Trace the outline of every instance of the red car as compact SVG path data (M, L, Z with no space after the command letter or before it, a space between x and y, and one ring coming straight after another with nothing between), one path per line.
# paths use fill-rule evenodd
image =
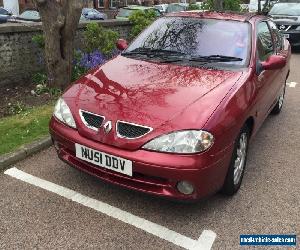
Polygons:
M58 101L50 125L50 132L59 157L68 164L108 182L147 193L182 200L192 200L207 196L220 190L227 195L233 195L240 187L246 163L249 140L253 137L269 113L278 114L282 108L287 78L289 74L290 46L287 40L283 38L272 21L266 17L250 14L245 15L209 12L182 12L168 15L157 20L144 31L128 46L124 40L118 40L118 48L123 50L122 54L93 70L73 84Z

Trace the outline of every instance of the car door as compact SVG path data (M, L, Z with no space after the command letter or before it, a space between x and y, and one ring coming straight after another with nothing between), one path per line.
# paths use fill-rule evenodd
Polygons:
M256 74L255 83L257 98L258 107L257 112L258 117L261 122L266 118L272 107L280 80L280 70L265 70L261 69L261 63L269 58L272 54L276 54L276 50L271 32L267 21L262 21L257 24L256 29Z

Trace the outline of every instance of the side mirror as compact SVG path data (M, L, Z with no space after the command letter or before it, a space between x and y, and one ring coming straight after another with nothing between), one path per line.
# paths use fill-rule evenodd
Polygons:
M267 60L261 63L262 65L262 69L265 70L274 70L283 68L286 65L287 61L285 57L284 56L276 55L271 55Z
M117 43L116 44L117 48L122 51L126 49L127 49L128 45L127 41L124 39L118 39Z

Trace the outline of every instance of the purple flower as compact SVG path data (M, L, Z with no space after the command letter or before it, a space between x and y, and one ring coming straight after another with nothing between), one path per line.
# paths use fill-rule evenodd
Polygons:
M79 63L79 67L80 66L86 69L91 69L96 67L105 63L107 59L105 57L100 51L97 50L91 53L83 53L83 54Z

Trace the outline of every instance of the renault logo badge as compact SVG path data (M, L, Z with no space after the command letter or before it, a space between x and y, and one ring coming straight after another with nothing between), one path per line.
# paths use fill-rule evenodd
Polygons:
M284 30L286 28L285 25L281 25L279 28L280 30Z
M103 126L104 131L107 135L111 130L112 128L112 122L111 121L107 121Z

